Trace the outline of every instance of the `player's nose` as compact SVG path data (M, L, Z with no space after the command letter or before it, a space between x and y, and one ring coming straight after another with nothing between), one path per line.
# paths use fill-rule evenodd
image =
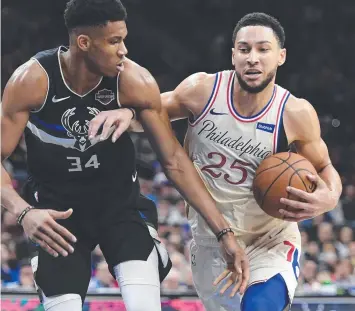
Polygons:
M119 56L123 56L127 55L128 51L124 43L122 42L123 43L119 46L118 53Z
M249 54L248 57L247 62L248 60L248 63L252 65L258 63L259 59L258 57L258 53L253 49L252 49Z

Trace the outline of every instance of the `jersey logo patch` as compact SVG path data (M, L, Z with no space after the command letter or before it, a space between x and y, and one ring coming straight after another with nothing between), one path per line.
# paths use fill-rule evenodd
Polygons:
M115 96L112 90L104 89L99 91L95 94L95 100L99 101L100 103L104 105L108 105L113 99L114 101Z
M258 122L256 128L256 129L264 131L271 133L273 133L275 128L275 125L271 124L264 123L260 122Z
M79 120L76 116L76 107L72 108L66 110L63 114L61 118L62 124L66 131L68 136L74 138L76 142L73 147L79 151L83 152L92 146L93 144L88 138L89 121L101 112L96 108L91 107L87 107L88 113L84 120Z

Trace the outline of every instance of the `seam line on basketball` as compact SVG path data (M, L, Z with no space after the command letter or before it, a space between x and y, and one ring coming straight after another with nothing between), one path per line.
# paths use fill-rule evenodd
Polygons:
M308 170L303 168L297 169L297 170L293 168L294 172L294 174L290 177L293 177L296 173L298 177L299 177L303 184L305 189L307 192L308 193L309 193L306 185L302 178L298 172L301 171L306 171L311 174L313 173ZM290 187L290 184L289 185Z
M295 172L295 170L290 164L285 161L285 163L289 166L279 174L273 181L267 189L263 196L261 207L262 208L264 201L264 199L267 194L273 185L277 180L284 172L290 168L292 168ZM293 163L294 164L304 161L306 159L303 159L299 160ZM281 160L284 160L282 159L281 159L277 157L275 157Z
M289 166L281 172L273 181L266 190L264 194L263 193L263 198L261 204L261 208L262 208L264 203L264 199L267 194L273 185L282 174L290 168L290 166Z
M313 173L306 169L295 169L293 166L293 165L302 161L308 160L306 159L302 159L302 160L295 162L291 164L289 164L285 159L285 163L291 167L300 179L302 182L304 186L306 191L308 192L307 189L307 187L302 178L298 172L298 171L303 170L304 170L310 173L311 174ZM282 159L276 156L273 156L276 158L280 160L282 160ZM291 176L292 177L294 174Z
M290 152L288 158L285 159L285 160L278 157L273 156L273 157L278 159L282 161L281 163L271 167L269 167L263 170L257 174L254 178L258 177L260 174L268 170L276 167L283 164L284 163L291 157L291 153Z

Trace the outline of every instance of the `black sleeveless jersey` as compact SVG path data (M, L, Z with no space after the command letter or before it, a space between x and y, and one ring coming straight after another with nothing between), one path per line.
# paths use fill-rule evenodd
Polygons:
M80 95L71 90L64 79L59 59L60 53L68 49L63 47L40 52L33 57L45 71L48 77L48 91L44 104L37 110L31 112L25 131L25 136L28 153L28 169L30 176L39 188L35 195L39 203L45 201L67 207L112 205L116 207L129 204L139 196L139 188L135 166L135 153L133 144L127 131L113 144L110 136L107 140L101 141L96 138L89 141L88 134L89 121L101 111L119 109L118 98L118 78L103 77L95 87L84 95Z

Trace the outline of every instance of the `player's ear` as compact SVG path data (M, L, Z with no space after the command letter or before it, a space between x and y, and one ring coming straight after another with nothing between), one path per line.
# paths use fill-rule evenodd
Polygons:
M80 50L87 52L90 47L91 41L88 35L81 34L77 37L76 41L78 46Z
M232 65L234 66L235 65L234 60L234 56L235 50L236 49L232 48Z
M286 49L284 48L282 49L280 49L279 59L278 62L278 66L282 66L285 63L286 59Z

